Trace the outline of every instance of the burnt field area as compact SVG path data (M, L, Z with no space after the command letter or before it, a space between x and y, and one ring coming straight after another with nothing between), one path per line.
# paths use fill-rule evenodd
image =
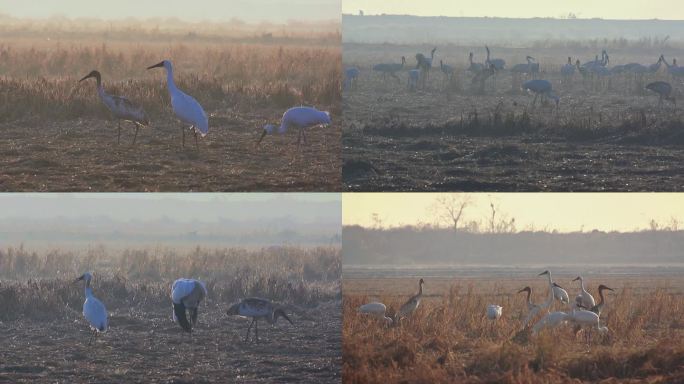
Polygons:
M65 249L38 253L15 248L0 251L0 303L11 310L0 313L0 382L41 383L116 383L124 381L154 383L289 382L339 382L341 361L341 317L339 249L332 247L280 247L257 250L198 248L189 252L168 250L163 256L146 249L127 249L118 254L96 251L81 256ZM207 297L199 306L199 322L190 335L172 320L170 286L174 279L182 276L199 278L206 283ZM283 307L294 325L282 320L272 326L263 321L259 321L259 343L255 342L254 327L248 341L243 340L251 319L226 315L227 308L242 297L265 297ZM95 276L92 285L94 295L105 304L109 315L109 329L96 337L89 346L91 331L81 312L84 298L83 283L74 283L74 279L85 270L91 270Z
M473 82L474 74L469 69L468 53L474 51L474 63L484 63L486 55L482 46L437 46L431 70L424 86L409 89L407 71L416 67L415 53L429 54L433 46L345 43L343 47L344 66L360 68L358 80L343 91L343 133L342 137L343 179L345 190L365 191L673 191L684 190L684 178L681 163L684 158L684 115L680 106L667 101L659 104L658 95L644 88L651 81L667 81L672 85L674 98L681 98L684 88L681 78L670 76L667 65L661 64L655 72L638 75L622 73L602 77L582 74L578 71L567 77L559 72L569 57L584 62L602 52L600 46L580 45L574 46L540 45L529 48L491 47L492 57L505 58L507 68L526 61L525 55L534 56L540 67L536 75L515 74L506 68L482 82ZM610 49L610 63L607 68L631 62L653 65L663 53L667 61L682 53L678 47L627 45ZM558 108L552 100L538 100L532 105L534 96L523 91L521 85L532 78L549 80L560 99ZM374 63L401 63L401 56L406 56L406 66L396 73L399 80L372 70ZM453 67L453 76L448 77L440 70L440 61Z

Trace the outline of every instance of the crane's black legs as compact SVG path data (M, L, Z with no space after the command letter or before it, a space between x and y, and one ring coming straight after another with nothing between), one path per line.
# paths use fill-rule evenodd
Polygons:
M137 123L135 123L136 128L134 138L132 145L136 145L135 144L137 138L137 136L139 129L139 124Z
M252 325L255 321L255 318L254 317L251 323L250 323L248 328L247 331L245 338L245 340L243 341L247 342L248 340L249 333L251 329Z
M258 334L258 320L255 319L255 327L256 343L260 342L259 341Z
M92 342L96 335L97 330L93 330L90 338L89 341L88 345L90 346Z
M118 128L117 145L121 144L120 143L121 126L121 120L118 120Z
M196 144L196 150L199 151L198 142L198 136L196 128L194 131L195 142Z
M185 132L184 127L181 126L182 136L182 148L184 148L185 138Z

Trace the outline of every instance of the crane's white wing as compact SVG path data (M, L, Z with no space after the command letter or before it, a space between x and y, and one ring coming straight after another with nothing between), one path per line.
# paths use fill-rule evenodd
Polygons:
M205 112L199 103L192 97L177 89L171 95L171 101L174 112L179 119L188 124L194 125L203 137L208 133L208 118Z
M88 297L84 303L83 308L83 314L86 319L90 324L92 328L96 329L102 332L107 330L108 322L108 315L104 304L94 297Z

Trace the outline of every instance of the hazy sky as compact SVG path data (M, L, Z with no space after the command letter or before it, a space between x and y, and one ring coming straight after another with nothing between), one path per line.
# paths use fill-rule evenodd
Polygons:
M0 0L0 13L23 18L44 18L56 15L66 16L71 18L90 17L105 19L117 19L133 17L142 19L156 17L166 18L171 17L193 21L203 20L226 21L236 18L252 22L260 21L283 22L290 20L319 20L340 19L340 0L171 0L118 0L114 1L86 0Z
M339 193L156 193L71 193L67 194L27 193L25 194L0 194L0 220L11 218L36 219L60 217L83 217L104 216L119 220L148 220L166 217L183 221L211 221L221 218L237 220L250 220L276 218L287 216L302 220L323 219L340 221L341 197Z
M589 0L558 1L540 0L493 0L481 1L427 0L418 1L412 0L343 0L342 9L345 14L357 14L359 10L363 10L367 15L384 13L389 14L403 14L423 16L507 17L518 18L543 17L558 17L572 13L581 18L628 19L651 19L655 18L671 20L684 20L684 7L681 0L665 0L655 1L633 0L628 1L620 0L605 0L601 1Z
M669 222L672 217L677 218L684 228L684 194L664 193L505 193L492 194L482 193L480 194L468 194L472 199L472 205L466 212L466 220L476 220L485 219L490 213L490 201L499 207L498 212L516 218L516 227L521 230L532 224L537 229L556 229L563 232L576 231L583 227L584 231L596 229L607 231L625 231L648 228L650 220L654 219L663 224ZM384 226L392 226L422 223L435 223L429 208L440 194L430 193L343 193L343 225L373 225L372 214L377 212Z

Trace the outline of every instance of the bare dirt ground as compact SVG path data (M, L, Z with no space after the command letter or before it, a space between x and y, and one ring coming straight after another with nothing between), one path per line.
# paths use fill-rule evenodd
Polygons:
M531 77L514 77L508 70L486 81L484 92L471 84L472 75L466 72L468 52L474 50L476 62L484 62L483 47L438 46L430 76L425 88L408 90L406 70L415 68L415 52L429 53L431 47L421 46L350 44L343 45L344 67L357 66L362 70L357 84L343 93L343 182L347 191L636 191L684 191L684 173L681 165L684 158L684 113L668 104L659 107L657 97L643 88L649 82L659 80L672 82L676 96L682 96L684 84L668 75L664 65L658 73L637 78L626 75L613 76L610 80L598 81L577 75L565 82L559 72L569 55L584 62L601 50L545 48L493 48L493 56L505 59L509 67L525 61L525 54L535 55L541 66L540 78L550 80L561 99L558 111L552 103L530 105L533 97L522 92L519 86ZM627 48L611 51L611 65L637 62L648 65L656 62L661 52L656 48ZM372 64L384 62L399 62L403 54L407 60L405 70L399 73L400 81L372 72ZM440 71L439 60L456 67L454 78L448 81Z
M289 131L284 136L265 137L260 147L255 149L255 143L264 124L278 122L283 110L254 110L247 112L215 112L210 121L210 133L200 140L196 150L193 136L187 130L185 148L181 148L181 124L171 118L153 121L151 129L140 129L135 146L131 145L135 129L129 124L122 125L121 144L117 146L117 122L98 119L88 119L46 123L38 118L1 124L0 153L0 190L9 191L334 191L339 190L341 165L340 152L340 124L309 129L307 133L308 144L297 148L297 131Z
M249 383L290 382L334 383L340 380L341 315L339 302L326 302L313 309L302 309L291 314L294 326L281 320L275 327L265 324L259 324L260 343L244 342L245 331L251 320L225 316L226 305L209 302L200 307L200 323L190 337L182 332L180 327L171 321L171 308L146 311L121 309L110 312L110 329L88 346L90 332L78 309L68 320L43 321L19 320L0 323L0 341L3 347L0 353L0 383L119 383L123 381L146 383L208 383L241 382Z
M522 319L526 316L525 295L516 291L528 285L532 288L532 301L538 304L544 300L548 285L542 277L505 277L505 272L500 275L459 276L452 278L425 276L424 298L414 315L396 327L385 327L376 319L358 314L358 306L375 300L387 304L390 317L417 289L418 277L386 277L380 270L373 276L345 275L343 282L343 383L370 382L394 383L445 382L481 383L485 382L524 383L669 383L680 382L684 377L683 325L677 311L683 300L681 279L667 275L640 275L593 274L585 275L588 290L598 301L597 284L604 284L616 290L606 295L606 306L601 315L601 324L611 329L606 336L593 335L588 343L584 340L585 330L576 335L572 326L540 332L536 337L522 329ZM575 275L567 271L554 275L554 280L564 287L573 299L578 290L577 282L570 282ZM503 305L503 316L495 324L485 318L485 309L488 304ZM565 310L559 303L554 303L552 311ZM396 276L396 271L388 271L387 276Z

